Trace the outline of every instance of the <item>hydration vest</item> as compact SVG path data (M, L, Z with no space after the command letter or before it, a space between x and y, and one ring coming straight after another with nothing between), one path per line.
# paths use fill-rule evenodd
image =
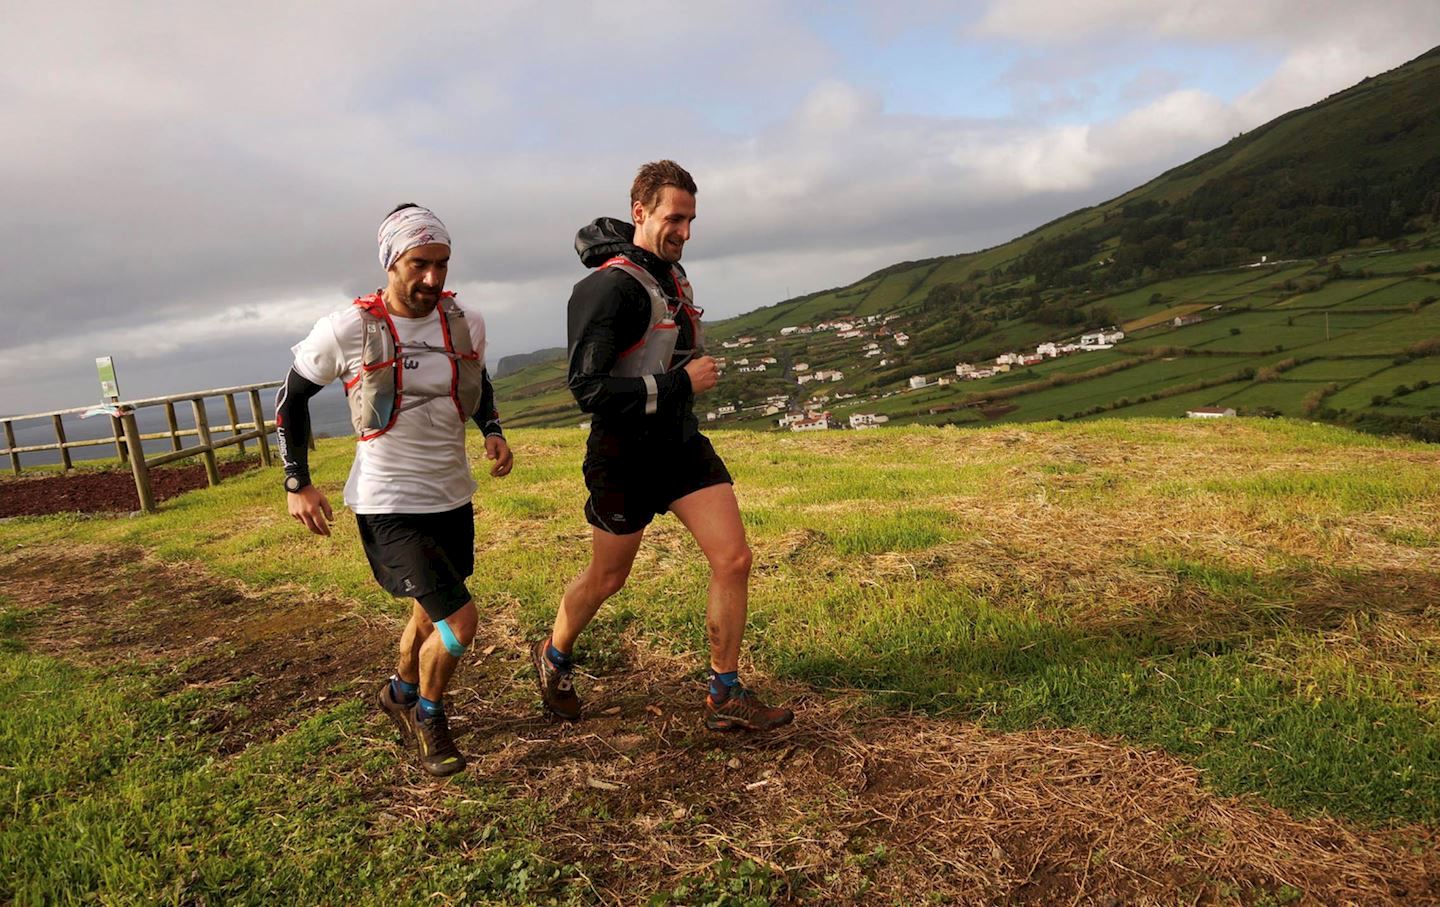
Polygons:
M359 374L344 384L353 427L362 442L380 437L393 426L400 412L436 398L432 395L413 395L407 400L403 390L403 370L398 338L393 321L380 292L353 300L361 312L363 350ZM444 292L437 307L445 347L442 353L449 358L452 370L450 394L462 424L471 417L479 405L483 390L483 366L473 345L463 311L454 300L454 293Z
M651 303L649 325L640 340L621 353L609 374L613 377L638 377L644 380L647 391L645 414L654 414L658 407L658 386L654 377L682 366L691 358L704 352L703 335L700 319L704 312L693 304L693 290L683 271L672 265L670 276L675 290L674 295L668 295L650 271L621 255L616 255L600 265L598 269L615 268L637 280L646 291ZM693 347L685 350L677 349L678 329L676 317L683 312L692 326Z

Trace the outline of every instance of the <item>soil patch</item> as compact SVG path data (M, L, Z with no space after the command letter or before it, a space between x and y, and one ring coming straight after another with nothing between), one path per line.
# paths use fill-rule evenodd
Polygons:
M140 508L132 473L128 470L93 470L83 469L64 474L49 474L0 480L0 518L70 512L95 513L133 512ZM150 469L150 475L153 491L157 502L207 486L208 480L203 464L183 465L170 464ZM259 465L259 458L224 459L217 464L223 480Z
M698 903L705 880L748 859L768 878L768 900L779 903L914 903L929 897L961 903L1203 903L1266 900L1287 904L1297 892L1309 903L1419 903L1440 900L1440 842L1433 828L1370 830L1327 819L1296 819L1251 797L1218 797L1203 786L1199 771L1167 755L1065 729L999 733L961 722L869 712L852 698L819 696L804 688L767 688L797 706L797 723L772 737L712 735L700 728L701 684L691 680L695 659L662 655L639 639L625 639L604 676L580 678L587 718L575 724L556 723L539 712L523 634L508 614L485 614L480 635L452 685L453 728L476 773L552 809L542 845L546 856L582 875L595 901L629 905L688 881ZM270 588L257 593L185 565L164 564L139 552L79 548L0 554L0 590L23 606L45 612L27 630L26 645L70 659L102 662L131 657L174 665L176 683L237 690L208 720L229 753L281 733L338 698L370 697L392 661L398 621L359 614L346 602L317 600ZM395 761L364 781L382 804L373 833L387 835L397 822L457 821L448 784L429 781L378 709L373 720L377 746L394 747Z

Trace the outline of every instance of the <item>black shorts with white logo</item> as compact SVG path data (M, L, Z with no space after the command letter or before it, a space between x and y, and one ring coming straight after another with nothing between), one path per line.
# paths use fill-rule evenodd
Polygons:
M357 514L359 533L376 581L393 596L416 598L433 622L450 616L471 598L464 582L474 570L474 530L473 507L468 502L461 507L440 513L410 514Z
M625 447L592 437L583 466L584 479L590 494L584 508L587 521L593 526L616 535L625 535L643 530L657 514L666 512L673 502L694 492L713 485L734 483L730 473L708 439L698 433L676 447Z

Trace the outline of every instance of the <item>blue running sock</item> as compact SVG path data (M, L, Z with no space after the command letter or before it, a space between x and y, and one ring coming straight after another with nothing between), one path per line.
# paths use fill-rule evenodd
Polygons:
M392 675L391 682L391 696L395 702L406 705L413 704L418 696L418 684L410 683L402 680L396 675Z
M553 646L553 643L547 641L545 654L547 658L554 667L559 670L564 670L571 667L573 663L573 659L571 654L563 653Z
M417 700L417 709L421 718L431 718L444 713L443 701L431 701L420 695Z
M717 671L712 667L709 674L709 692L712 699L716 702L722 702L729 698L731 691L741 685L738 676L738 671L722 672Z

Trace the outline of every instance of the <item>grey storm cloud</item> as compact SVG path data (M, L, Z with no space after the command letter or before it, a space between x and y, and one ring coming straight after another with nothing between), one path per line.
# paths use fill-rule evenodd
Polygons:
M8 329L0 339L0 412L83 404L94 397L93 356L115 354L128 397L264 379L284 373L290 347L322 313L381 283L373 230L394 203L413 200L436 209L456 237L451 283L486 313L494 356L562 343L564 297L581 272L570 245L576 227L598 215L624 215L629 179L641 161L672 156L698 176L700 210L687 261L710 315L730 315L798 293L846 283L896 260L971 250L1005 240L1065 211L1109 197L1270 117L1397 64L1440 41L1434 3L1374 3L1361 14L1331 3L1214 3L1248 22L1235 40L1274 46L1278 67L1242 98L1220 98L1188 86L1183 73L1151 72L1136 80L1130 109L1088 122L1050 122L1032 108L1007 118L901 115L846 62L855 53L814 25L820 9L759 1L674 12L674 3L488 3L481 8L369 3L113 4L11 4L0 16L0 185L11 216L0 221L0 243L8 252L0 298ZM1107 77L1100 42L1121 31L1203 43L1224 40L1212 13L1140 17L1138 2L1095 3L1085 22L1063 30L1070 4L1034 1L973 4L957 15L949 3L916 3L900 15L875 2L854 9L879 42L906 28L931 27L964 42L991 41L1046 59L1046 65L955 90L1024 96L1048 70L1050 101Z

